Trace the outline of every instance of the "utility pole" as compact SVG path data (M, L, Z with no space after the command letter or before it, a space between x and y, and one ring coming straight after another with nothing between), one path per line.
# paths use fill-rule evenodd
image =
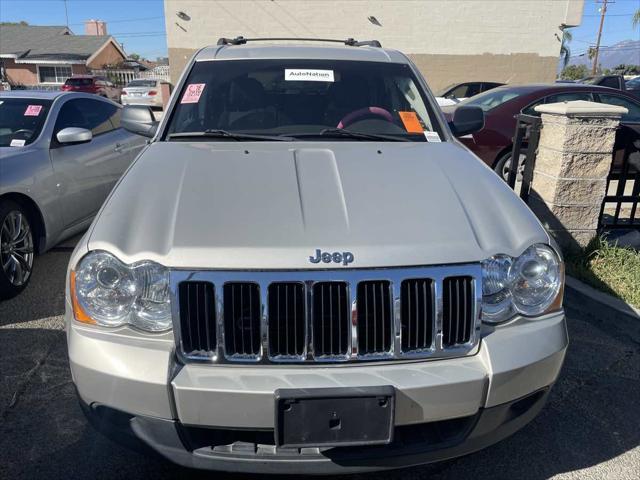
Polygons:
M67 0L63 0L64 4L65 11L66 25L67 29L69 26L68 16L67 5Z
M600 45L602 32L608 3L615 3L611 0L601 0L602 5L601 10L601 16L598 33L593 64L592 69L592 74L595 75L597 71Z

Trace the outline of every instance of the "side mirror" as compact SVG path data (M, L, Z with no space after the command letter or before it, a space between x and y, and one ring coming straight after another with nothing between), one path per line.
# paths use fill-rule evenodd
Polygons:
M59 131L56 135L57 141L61 144L77 144L90 142L92 139L92 132L87 129L75 127L68 127Z
M129 132L151 138L155 135L158 124L150 107L140 106L125 106L122 113L121 120L121 126Z
M480 131L484 126L484 112L480 107L474 106L460 106L454 110L452 121L448 122L454 136L459 137L474 133Z

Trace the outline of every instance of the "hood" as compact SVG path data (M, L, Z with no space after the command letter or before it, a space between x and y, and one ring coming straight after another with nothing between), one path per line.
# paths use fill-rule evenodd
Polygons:
M546 233L527 206L486 166L457 143L286 142L211 143L156 142L144 151L113 192L95 222L89 239L88 248L108 250L129 264L146 258L171 267L226 269L273 269L338 268L341 264L310 263L317 249L323 252L352 252L353 260L349 267L382 267L476 262L496 253L517 255L534 242L549 242Z

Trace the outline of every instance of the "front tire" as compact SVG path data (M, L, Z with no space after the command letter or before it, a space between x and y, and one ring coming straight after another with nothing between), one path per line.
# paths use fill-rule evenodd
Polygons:
M31 278L35 256L32 224L27 210L22 206L12 201L0 202L0 298L10 298L21 292L28 284Z
M510 169L512 152L510 151L505 154L499 158L494 167L494 171L506 182L508 182L509 171ZM521 152L519 156L519 162L517 174L517 181L522 181L526 157L525 153Z

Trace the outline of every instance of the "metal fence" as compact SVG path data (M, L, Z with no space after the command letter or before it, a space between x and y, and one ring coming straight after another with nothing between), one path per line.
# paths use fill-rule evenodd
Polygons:
M135 79L156 79L168 82L170 81L169 72L169 67L165 65L161 65L147 71L139 71L128 69L97 69L91 70L92 74L105 77L118 86L122 87L127 85L131 81Z
M613 159L611 169L607 178L607 191L601 209L599 224L600 229L613 229L628 228L640 229L640 211L638 207L640 200L640 125L622 124L617 132Z
M520 197L526 202L528 201L535 163L540 133L541 121L540 117L523 114L518 114L517 119L516 132L514 138L514 144L512 150L511 160L507 182L511 188L519 192ZM521 179L518 179L518 173L521 173ZM521 158L524 151L524 159ZM517 158L517 162L513 161Z
M617 132L611 168L607 178L606 195L602 203L599 219L599 230L622 229L640 229L640 125L623 123ZM517 118L517 122L511 159L518 158L518 162L511 161L507 182L520 196L526 203L529 199L530 189L534 171L541 127L541 119L535 116L520 114Z

